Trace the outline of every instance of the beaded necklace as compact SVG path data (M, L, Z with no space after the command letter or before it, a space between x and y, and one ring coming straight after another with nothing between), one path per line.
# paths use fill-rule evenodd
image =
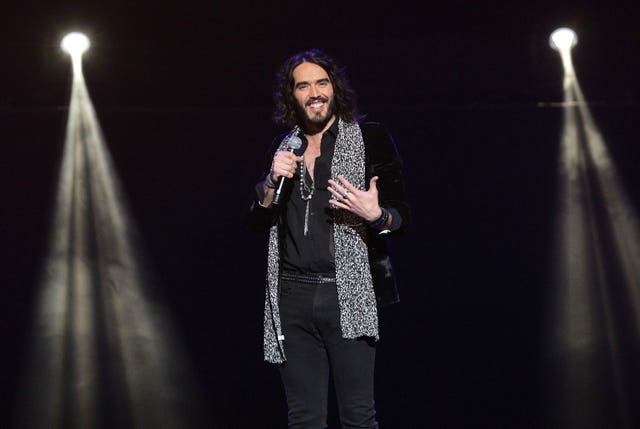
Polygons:
M304 236L308 236L309 222L309 213L310 201L314 193L314 181L313 177L310 184L307 183L306 177L307 169L305 159L303 154L300 164L300 191L301 199L306 202L305 206L304 231Z

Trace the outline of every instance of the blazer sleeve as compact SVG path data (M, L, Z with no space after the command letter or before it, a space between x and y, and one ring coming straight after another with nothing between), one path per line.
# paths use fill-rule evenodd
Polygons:
M279 213L279 209L273 206L265 207L260 204L264 197L263 185L267 175L270 172L272 159L282 137L282 136L275 138L266 154L263 169L259 180L250 194L248 200L248 209L246 213L245 223L250 230L260 232L267 230L276 223Z
M381 206L389 209L392 215L392 223L389 229L391 233L398 234L407 231L411 215L409 206L406 201L405 189L402 172L402 161L396 146L390 134L382 124L369 122L362 124L361 128L365 145L366 181L367 185L372 177L378 176L377 186L379 193L379 202Z

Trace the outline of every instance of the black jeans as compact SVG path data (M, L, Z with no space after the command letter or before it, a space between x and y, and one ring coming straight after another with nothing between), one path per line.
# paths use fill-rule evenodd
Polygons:
M287 360L279 369L287 397L289 428L322 429L327 427L327 405L329 378L329 371L332 371L342 428L376 428L374 402L374 383L375 341L369 338L343 339L341 333L336 283L328 283L315 285L283 281L281 287L280 313L284 338L284 347Z

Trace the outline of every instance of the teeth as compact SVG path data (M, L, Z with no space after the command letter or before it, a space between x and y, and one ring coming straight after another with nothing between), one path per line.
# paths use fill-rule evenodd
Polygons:
M311 107L317 108L321 107L323 103L315 103L311 104Z

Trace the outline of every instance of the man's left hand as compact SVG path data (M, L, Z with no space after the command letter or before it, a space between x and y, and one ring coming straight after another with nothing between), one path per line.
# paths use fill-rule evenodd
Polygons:
M376 183L378 179L378 176L371 177L368 191L360 191L342 176L338 176L338 182L331 179L327 180L329 184L328 189L336 199L330 199L329 203L336 207L347 210L363 218L369 223L381 217L382 212L378 200L378 192Z

